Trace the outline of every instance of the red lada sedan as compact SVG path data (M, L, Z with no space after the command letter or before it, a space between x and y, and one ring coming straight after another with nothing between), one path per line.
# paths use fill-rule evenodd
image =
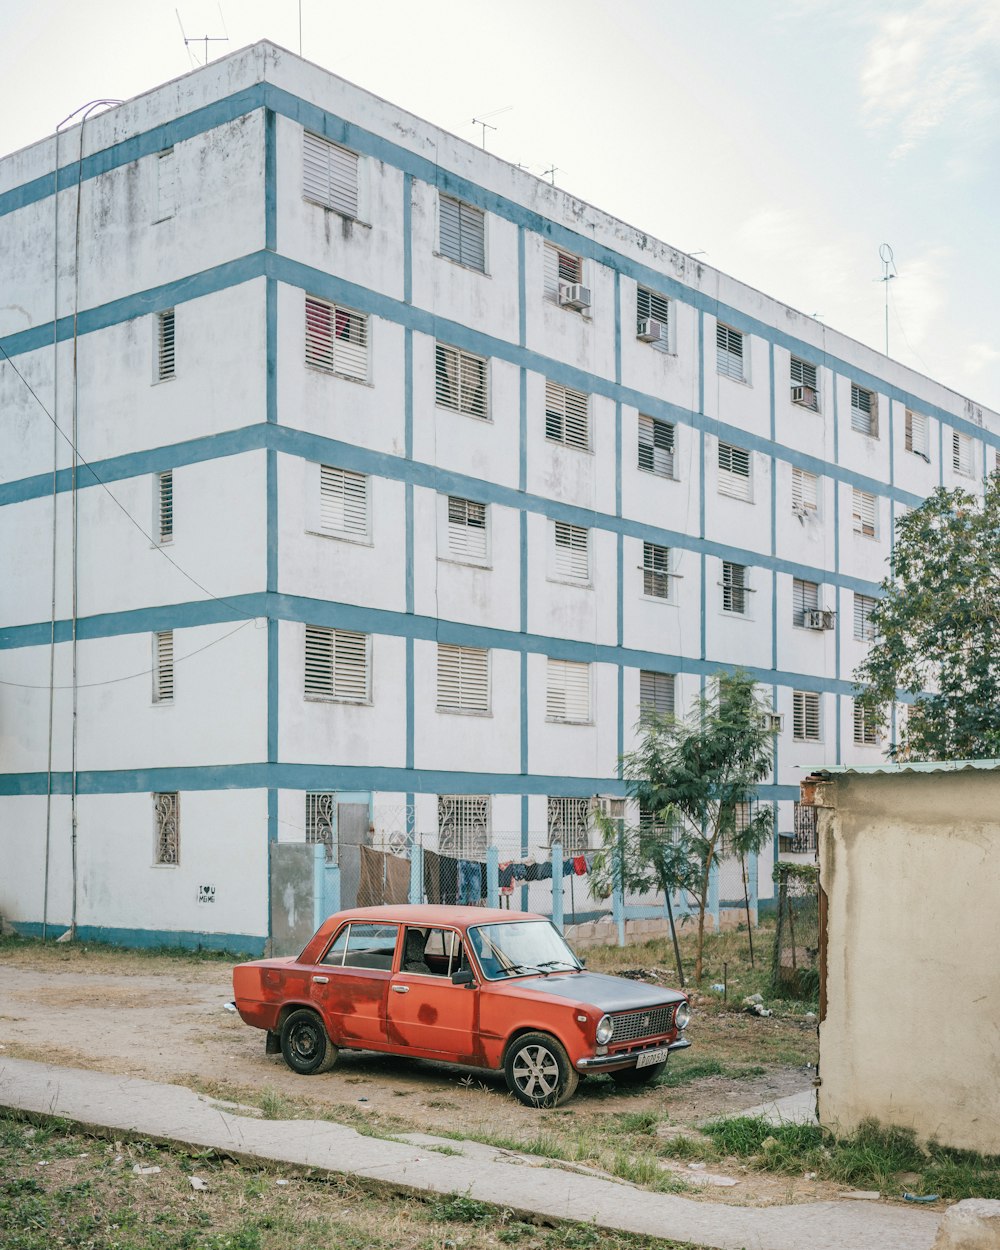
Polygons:
M235 1004L244 1022L267 1031L267 1053L281 1052L290 1069L305 1076L331 1070L341 1048L377 1051L504 1071L509 1091L525 1105L553 1107L573 1096L581 1074L606 1072L622 1085L647 1083L662 1073L670 1053L691 1045L682 1034L690 1017L685 994L585 970L552 923L542 916L476 907L399 905L346 910L327 919L298 957L264 959L236 966L233 973Z

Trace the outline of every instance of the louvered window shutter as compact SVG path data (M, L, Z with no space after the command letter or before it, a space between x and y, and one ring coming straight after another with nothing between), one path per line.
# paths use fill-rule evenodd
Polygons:
M724 325L717 324L717 371L723 375L740 381L744 380L744 337L742 333Z
M871 641L874 637L874 628L870 618L877 603L875 598L854 593L853 631L854 639L861 641Z
M589 450L588 395L550 381L546 381L545 403L546 407L545 434L547 439L582 450Z
M173 476L172 471L166 471L157 475L157 523L158 543L164 544L172 541L174 529L173 502Z
M439 246L442 255L467 267L485 272L485 214L473 206L445 195L439 195Z
M558 248L551 244L546 244L544 252L544 294L549 298L558 300L561 285L570 284L578 284L582 282L582 262L581 258Z
M905 414L905 449L926 458L928 445L928 429L927 418L925 414L907 410Z
M820 741L820 694L813 692L794 691L793 696L793 738L802 741Z
M637 331L644 321L651 319L658 321L663 325L663 331L660 339L650 345L656 349L665 352L669 350L670 326L670 301L664 296L640 286L637 290L636 317Z
M878 745L878 732L874 715L856 698L853 705L853 734L854 742L861 745Z
M354 632L307 625L305 635L305 697L334 699L360 703L370 701L369 668L369 635Z
M157 703L174 701L174 656L173 631L154 633L154 654L153 699Z
M366 315L339 307L317 298L307 296L305 302L305 359L307 365L328 372L333 372L359 380L366 380L368 373L368 319Z
M819 584L799 579L793 579L793 623L801 627L805 622L804 618L807 611L817 610L819 605Z
M853 492L853 525L855 531L866 536L874 537L876 533L877 502L875 496L854 487Z
M562 522L554 522L555 564L555 572L560 576L582 581L589 581L590 573L589 548L589 529Z
M547 719L568 722L585 723L590 721L590 664L569 661L555 660L550 658L548 662L547 683Z
M954 430L952 438L953 448L953 467L956 472L966 476L971 476L973 472L973 443L970 437Z
M669 548L649 543L643 543L643 594L649 597L668 599L670 588L669 561L670 554Z
M750 454L747 450L720 443L718 449L718 489L720 494L743 500L749 500L751 484L750 479Z
M668 478L674 478L675 427L671 424L645 415L640 415L638 421L638 468Z
M734 614L745 614L747 605L747 586L746 567L735 563L723 562L723 609Z
M171 309L157 314L157 380L161 381L172 379L175 375L175 311Z
M488 416L487 388L487 363L485 359L437 343L435 368L436 374L436 400L438 404L477 418L484 419Z
M817 370L815 365L792 356L790 364L790 377L792 385L802 385L817 390Z
M816 511L818 502L818 480L816 475L793 466L792 471L792 500L793 508L798 511Z
M355 538L367 538L369 533L368 504L368 480L367 475L323 464L320 468L320 527L323 531Z
M668 714L673 716L675 709L675 678L673 674L640 670L640 713L651 711L661 715Z
M484 560L487 556L487 517L485 504L457 497L448 497L448 549L450 554L457 557Z
M441 710L485 713L489 711L489 653L487 649L443 644L438 644L437 694L437 706Z
M864 434L877 435L877 410L876 397L873 392L852 383L851 388L851 425L853 429Z
M303 141L303 196L349 217L358 217L358 158L356 154L305 131Z

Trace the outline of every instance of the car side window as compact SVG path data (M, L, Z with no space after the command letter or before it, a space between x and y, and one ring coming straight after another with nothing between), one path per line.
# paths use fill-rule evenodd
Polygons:
M405 937L400 972L447 977L462 966L463 951L459 934L452 930L431 928L427 929L407 927Z
M324 964L348 967L391 970L399 929L399 925L351 923L342 929L322 960Z

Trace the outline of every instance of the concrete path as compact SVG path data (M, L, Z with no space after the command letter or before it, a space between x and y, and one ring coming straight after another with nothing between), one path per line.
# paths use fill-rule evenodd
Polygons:
M250 1160L263 1160L370 1178L396 1189L465 1194L524 1213L579 1221L726 1250L930 1250L941 1213L872 1203L830 1202L763 1208L744 1208L649 1192L621 1182L551 1166L480 1145L448 1143L463 1153L447 1156L428 1147L426 1139L388 1140L363 1136L350 1128L323 1121L269 1121L238 1115L186 1088L133 1078L12 1059L0 1059L0 1107L60 1117L84 1126L135 1133L149 1139L223 1152Z
M791 1095L771 1102L752 1107L738 1113L740 1116L761 1118L774 1125L789 1124L818 1124L817 1114L816 1091L813 1087L800 1093Z

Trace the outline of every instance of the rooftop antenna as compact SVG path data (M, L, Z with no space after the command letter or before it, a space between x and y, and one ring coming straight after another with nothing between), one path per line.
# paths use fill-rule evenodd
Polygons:
M565 172L553 164L551 167L542 172L541 176L550 178L551 185L555 186L555 178L554 176L556 172Z
M882 277L875 281L880 281L884 284L885 306L885 355L889 356L889 282L898 275L894 261L893 251L889 243L882 243L879 248L879 253L883 269Z
M498 127L488 123L486 119L499 115L512 110L514 106L508 105L484 114L482 118L476 117L472 118L471 124L482 126L482 144L483 150L486 150L486 130L496 131Z
M220 4L218 9L223 28L226 33L222 36L211 36L207 34L196 37L187 37L178 9L174 9L180 27L185 46L192 64L198 64L191 50L191 44L204 43L204 59L202 64L206 65L209 59L208 52L208 43L213 42L228 42L229 38Z

